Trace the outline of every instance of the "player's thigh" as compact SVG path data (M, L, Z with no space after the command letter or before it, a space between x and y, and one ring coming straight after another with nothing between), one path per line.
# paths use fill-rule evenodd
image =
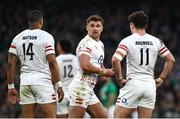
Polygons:
M57 101L57 97L55 93L54 87L52 85L48 86L38 85L34 85L32 86L31 87L32 92L33 91L36 101L37 104L45 104L55 102Z
M22 117L25 118L34 118L35 114L35 104L23 104L22 106L21 104L22 112Z
M87 111L90 115L91 117L96 118L108 118L108 113L106 107L105 109L101 102L98 102L98 103L91 105L88 106Z
M138 105L138 117L141 118L151 118L153 110L154 109L143 107L139 107Z
M92 89L91 91L88 86L85 83L81 82L77 82L75 83L71 83L69 87L69 99L70 101L69 116L67 117L72 118L82 118L85 112L91 98L94 93Z
M84 115L86 111L86 108L78 106L71 106L70 105L69 110L68 118L83 118Z
M38 103L40 108L40 109L44 115L44 117L49 118L55 118L56 116L56 103L57 99L54 88L52 85L48 86L37 85L33 85L32 87L31 85L31 88L34 93L37 105Z
M52 102L52 103L43 104L39 104L40 109L44 115L45 118L56 118L56 102Z
M114 118L130 118L131 113L133 110L133 108L127 108L117 105L116 104L114 111Z
M70 106L77 106L85 108L87 108L87 107L89 104L90 100L94 93L92 89L88 89L90 88L85 84L83 82L79 82L76 84L70 85L69 88L69 94Z
M29 85L22 85L24 86L20 86L20 102L18 102L22 105L29 104L35 104L36 102L36 100L34 94L35 93L31 90L31 86Z
M87 108L87 112L92 116L90 117L99 118L101 117L102 118L107 118L108 117L107 114L107 109L105 108L104 107L97 97L93 91L93 94L90 99L88 104L89 104ZM100 110L102 111L99 111Z

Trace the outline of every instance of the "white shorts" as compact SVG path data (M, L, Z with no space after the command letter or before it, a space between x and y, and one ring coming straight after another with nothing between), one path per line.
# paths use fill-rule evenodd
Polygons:
M58 101L57 104L57 115L59 115L68 114L69 110L69 104L70 102L68 98L67 97L66 95L60 103Z
M20 104L35 104L33 103L43 104L55 102L57 101L57 99L54 88L53 86L49 86L35 85L22 85L24 86L20 86Z
M128 108L137 108L137 106L149 108L154 109L155 102L156 98L156 85L154 80L152 81L145 81L133 79L132 79L128 81L122 89L121 87L119 94L116 104L123 107Z
M100 102L96 95L95 94L93 90L93 89L90 88L86 82L78 81L79 82L74 81L76 82L72 82L69 87L69 92L70 102L70 106L78 106L86 108L89 106L87 105L93 105L99 102Z

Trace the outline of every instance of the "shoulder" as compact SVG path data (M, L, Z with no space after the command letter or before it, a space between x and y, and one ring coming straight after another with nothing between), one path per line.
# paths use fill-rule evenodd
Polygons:
M70 53L66 54L64 56L71 59L76 59L77 58L74 54Z
M146 34L148 39L149 39L156 43L157 46L159 44L160 45L164 43L158 38L152 35L148 34Z
M57 62L60 62L62 59L62 55L58 55L56 58Z
M122 39L122 41L126 42L130 42L129 41L138 37L138 35L134 33L135 34L132 34Z
M159 41L159 38L156 37L147 33L146 36L149 38Z
M120 44L126 44L130 42L131 40L132 38L133 40L133 35L129 35L131 36L128 36L124 38L120 41Z
M93 45L93 42L91 38L87 36L86 36L80 41L79 46L84 47L85 47Z
M73 54L69 54L72 58L76 59L77 57Z
M101 41L99 41L100 45L104 46L103 42Z
M24 30L15 36L14 39L22 37L24 33L28 32L28 29Z
M89 43L87 44L92 43L93 39L91 38L87 35L88 36L86 36L81 40L85 43Z
M27 30L25 30L16 35L13 39L13 42L16 42L24 36L22 35L26 32L28 32L28 28Z
M55 58L58 59L62 56L60 55L59 55Z
M44 40L47 44L47 41L49 43L50 42L54 44L54 39L52 35L46 31L40 29L39 31L41 32L42 36L44 36Z
M40 33L39 34L43 35L44 37L53 38L53 36L51 34L44 30L40 29L39 29L36 31Z

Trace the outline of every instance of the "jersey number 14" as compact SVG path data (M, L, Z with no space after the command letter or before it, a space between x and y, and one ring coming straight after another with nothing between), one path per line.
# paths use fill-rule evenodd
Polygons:
M27 47L25 43L23 43L22 48L23 46L23 50L24 60L26 60L26 56L30 56L29 60L33 60L33 54L34 56L33 49L33 43L29 43Z

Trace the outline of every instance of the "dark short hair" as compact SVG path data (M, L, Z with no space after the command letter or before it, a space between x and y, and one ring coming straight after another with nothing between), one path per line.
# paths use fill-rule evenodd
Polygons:
M142 28L146 28L146 27L148 23L148 16L142 11L138 11L134 12L128 16L128 18L129 22L134 24L136 28L141 29Z
M28 22L33 23L38 22L42 17L43 19L43 15L41 11L37 10L33 10L29 12L28 15Z
M90 21L99 21L103 24L104 23L104 19L99 15L92 15L88 17L86 21L87 25Z
M57 43L61 46L63 51L66 53L70 53L72 49L72 47L70 41L66 39L61 39L63 40L59 40Z

